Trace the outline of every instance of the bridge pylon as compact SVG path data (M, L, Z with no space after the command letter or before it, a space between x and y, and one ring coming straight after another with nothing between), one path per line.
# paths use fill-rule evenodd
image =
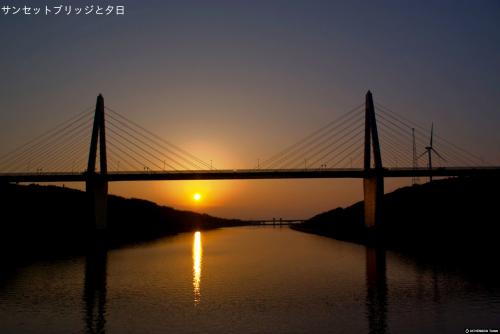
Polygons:
M105 230L107 226L107 200L108 190L107 169L106 146L105 130L104 107L104 97L100 94L98 95L96 105L89 154L86 176L86 191L89 196L90 207L96 230ZM98 174L96 171L96 163L98 143L99 141L99 157L100 169Z
M366 95L365 112L365 131L364 154L364 169L365 175L363 180L364 196L364 220L366 228L372 228L380 225L384 187L383 168L377 127L372 93L369 90ZM373 148L373 168L371 156Z

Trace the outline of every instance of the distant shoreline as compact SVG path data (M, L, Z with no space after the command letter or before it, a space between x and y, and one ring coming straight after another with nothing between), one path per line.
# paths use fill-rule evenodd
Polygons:
M291 226L294 230L323 236L354 243L400 251L421 257L434 258L444 258L447 262L468 263L474 262L491 264L491 261L496 261L500 255L498 237L500 230L500 213L496 210L500 203L500 179L490 178L464 178L440 179L429 183L401 188L384 195L382 224L374 229L369 229L364 226L362 201L345 208L339 208L316 215L303 223Z

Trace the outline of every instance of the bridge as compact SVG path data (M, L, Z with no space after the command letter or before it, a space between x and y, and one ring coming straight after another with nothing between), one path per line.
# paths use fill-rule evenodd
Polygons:
M500 166L486 165L482 159L447 140L434 134L432 126L430 133L422 126L399 115L386 107L374 103L372 93L367 92L364 103L351 110L268 159L250 169L216 169L209 163L176 146L105 105L102 95L98 96L95 109L89 108L34 139L0 157L0 182L85 182L97 230L106 229L108 182L130 181L178 180L292 179L329 178L356 178L363 179L365 214L365 224L369 227L376 227L381 218L380 202L384 192L384 178L395 177L412 177L415 184L422 177L477 176L500 177ZM90 148L86 146L90 131ZM422 159L426 160L423 166L418 166ZM384 165L382 161L382 146L384 150Z
M278 226L285 225L290 225L297 224L301 223L305 221L305 219L287 219L277 218L273 218L271 219L267 219L251 220L247 220L245 221L256 225L269 225L273 226L278 225Z

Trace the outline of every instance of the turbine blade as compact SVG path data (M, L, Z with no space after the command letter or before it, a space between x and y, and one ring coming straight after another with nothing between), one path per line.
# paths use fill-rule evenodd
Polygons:
M424 151L422 154L417 157L417 159L419 159L425 155L426 153L427 155L427 151Z

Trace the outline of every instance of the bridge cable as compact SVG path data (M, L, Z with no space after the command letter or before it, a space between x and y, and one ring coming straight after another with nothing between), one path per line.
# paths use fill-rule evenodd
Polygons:
M0 161L4 160L5 158L18 151L24 147L42 138L52 132L56 131L59 127L63 126L67 123L72 121L76 118L78 118L84 114L89 112L92 108L93 107L89 107L68 119L60 123L54 127L46 131L17 147L0 157Z
M355 125L362 119L362 115L356 115L357 117L350 120L346 120L346 125L340 130L331 133L327 132L310 143L305 147L298 149L286 156L277 161L277 163L281 161L297 160L297 155L301 154L300 158L303 162L304 159L309 160L320 154L327 149L331 147L331 142L345 132L351 133L358 128L350 129ZM304 154L310 154L306 157L303 157ZM327 134L328 136L327 138L323 139Z
M13 159L5 162L4 163L2 169L8 169L13 166L19 166L19 162L24 163L28 160L33 160L38 159L38 157L45 154L55 147L57 147L61 139L68 138L74 138L75 130L78 134L81 130L90 119L87 120L80 118L63 127L59 131L52 133L41 140L36 142L31 141L32 145L28 146L24 145L23 149L13 155ZM80 124L76 123L80 121ZM68 140L64 140L65 143Z
M330 128L330 127L334 125L336 126L340 120L360 110L364 104L361 104L352 109L338 117L319 129L311 133L307 136L299 140L283 150L268 159L263 161L261 165L265 167L270 165L277 159L278 159L284 155L287 155L290 151L295 150L299 147L309 143L309 141L314 141L315 137L319 135Z
M190 169L186 166L175 159L167 155L163 152L159 150L143 140L123 129L119 127L112 122L110 122L114 129L123 133L132 138L141 144L147 147L158 154L162 157L172 161L175 164L179 166L184 169ZM169 163L164 159L161 158L147 150L143 148L140 148L145 152L146 152L151 156L163 163L170 168L174 170L178 170L174 166ZM117 135L121 135L118 132Z
M383 112L391 116L398 121L406 126L420 129L426 133L430 131L418 123L417 123L401 115L400 115L388 108L376 103L378 110ZM457 145L443 137L437 134L434 134L434 138L438 138L443 142L451 149L461 152L461 154L466 156L473 161L478 162L483 161L483 159L477 156L463 148ZM405 120L407 123L401 121L401 119Z
M291 161L304 160L304 154L310 153L312 150L315 154L319 154L330 147L329 142L333 141L334 139L350 129L352 127L362 119L361 115L354 114L338 124L333 128L308 142L304 142L294 149L287 154L282 156L281 158L272 163L269 167L276 166L282 166L287 164ZM336 130L342 126L344 127L339 130ZM325 139L323 138L329 136ZM349 133L353 131L351 130Z
M108 115L110 118L119 123L123 126L129 129L147 140L157 146L161 149L166 151L177 157L197 169L200 169L200 165L190 160L176 152L170 149L165 147L161 144L147 135L133 128L126 123L116 118L111 115ZM185 169L190 169L185 165L180 163L168 155L163 152L161 154L168 159L174 162L178 165ZM129 136L133 136L132 134L120 127L118 127L122 130L126 132Z
M108 107L106 107L107 110L127 121L129 123L140 129L148 134L154 138L168 145L174 149L185 155L191 159L192 159L191 164L193 164L193 160L197 162L199 164L209 169L213 169L213 167L209 164L188 152L173 144L167 141L159 136L148 130L131 120L117 112Z

